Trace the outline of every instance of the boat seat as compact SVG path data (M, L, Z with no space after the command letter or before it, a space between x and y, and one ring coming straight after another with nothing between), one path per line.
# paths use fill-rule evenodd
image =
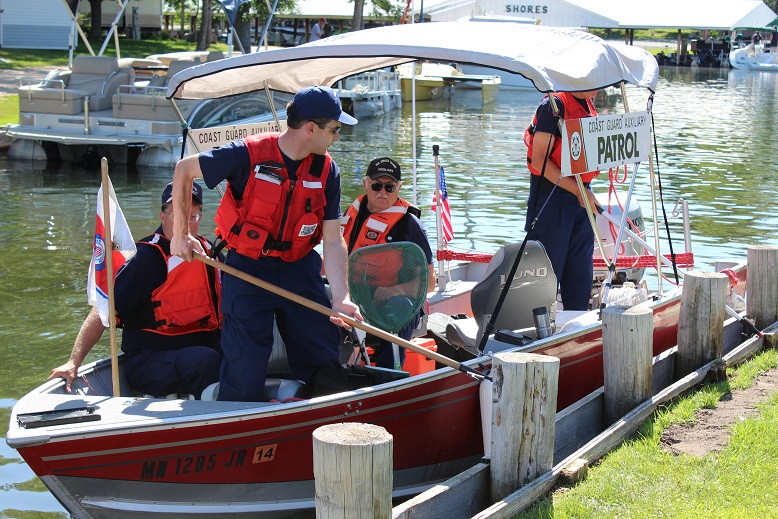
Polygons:
M144 87L125 86L120 88L113 96L112 103L112 113L115 118L130 119L139 119L157 121L178 121L177 115L171 103L165 96L170 78L177 73L199 63L189 60L178 60L170 63L165 75L156 75L150 79L148 84ZM185 117L194 105L193 101L182 101L177 104Z
M534 329L533 308L543 307L547 308L552 323L555 319L556 309L557 279L544 248L540 242L529 240L526 244L522 258L495 324L494 331L502 329L515 330ZM471 300L472 318L453 320L446 325L446 339L453 345L476 355L478 343L496 305L505 282L520 249L521 244L509 244L498 250L492 258L482 280L478 282L471 292Z
M269 402L274 401L283 402L288 399L293 398L303 398L305 384L296 380L276 378L267 378L265 382L262 398L262 402ZM216 382L205 388L201 396L201 400L206 401L216 401L218 398L220 383Z
M71 70L65 71L56 71L50 74L40 84L20 86L18 90L20 107L20 112L33 112L72 115L83 113L83 99L89 97L89 111L107 110L111 107L112 97L121 85L131 85L134 80L134 71L130 68L120 68L116 57L92 56L75 56Z
M273 347L267 370L267 376L263 392L262 401L268 402L272 400L277 400L281 402L289 398L300 398L305 387L304 383L286 377L291 377L291 370L289 366L284 343L275 324L273 330ZM218 382L207 387L201 396L201 400L216 400L218 396Z
M225 54L221 51L216 50L214 51L210 51L206 57L206 62L210 62L225 59Z
M305 385L300 381L291 379L291 369L288 362L285 345L274 322L273 333L273 346L267 369L267 375L262 400L267 402L273 400L283 401L289 398L299 398ZM206 388L201 396L201 400L217 400L219 383L215 382Z

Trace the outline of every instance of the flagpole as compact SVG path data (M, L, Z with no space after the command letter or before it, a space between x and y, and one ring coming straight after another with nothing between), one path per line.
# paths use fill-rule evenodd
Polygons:
M114 398L120 396L120 391L118 361L118 354L114 296L113 255L113 239L110 206L109 180L107 159L104 156L101 160L102 189L103 199L103 207L105 234L104 238L107 270L107 289L109 313L109 321L111 356L113 393Z
M435 209L436 219L437 241L437 246L436 257L439 250L444 246L442 226L442 200L440 176L439 151L439 145L433 145L433 151L435 171ZM444 291L446 287L446 279L444 269L444 260L438 260L438 267L437 286L440 291Z

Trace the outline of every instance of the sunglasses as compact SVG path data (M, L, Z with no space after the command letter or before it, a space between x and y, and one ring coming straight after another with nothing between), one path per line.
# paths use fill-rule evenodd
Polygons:
M334 127L326 125L326 124L310 119L307 120L317 125L320 129L324 130L325 128L330 130L332 134L340 134L341 128L341 126Z
M380 192L382 188L388 193L392 193L397 189L397 184L391 183L386 184L379 182L375 182L371 184L371 189L376 192Z

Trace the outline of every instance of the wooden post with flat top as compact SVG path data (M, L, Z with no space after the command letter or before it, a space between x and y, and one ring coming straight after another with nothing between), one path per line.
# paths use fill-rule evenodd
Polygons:
M330 519L371 519L392 517L392 474L393 438L383 427L360 423L341 423L327 425L317 428L313 433L313 451L316 517Z
M553 464L555 425L559 370L559 359L551 356L514 352L504 352L495 354L493 363L491 471L491 500L496 502L550 470Z
M723 325L725 317L726 294L728 287L728 279L726 274L700 271L691 271L685 273L678 327L678 352L675 363L675 378L680 379L722 355L723 337Z
M639 306L630 307L622 306L611 306L604 309L602 313L604 387L604 417L606 426L611 425L652 396L653 322L653 313L650 308Z
M746 304L747 308L746 315L754 319L756 328L762 330L778 321L778 247L758 245L748 247L747 256L748 267L746 284L747 298Z

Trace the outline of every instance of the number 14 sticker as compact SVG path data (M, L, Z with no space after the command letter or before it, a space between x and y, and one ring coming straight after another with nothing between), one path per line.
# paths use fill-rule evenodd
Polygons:
M254 454L253 461L254 464L261 463L273 460L276 450L277 444L273 444L271 445L257 447Z

